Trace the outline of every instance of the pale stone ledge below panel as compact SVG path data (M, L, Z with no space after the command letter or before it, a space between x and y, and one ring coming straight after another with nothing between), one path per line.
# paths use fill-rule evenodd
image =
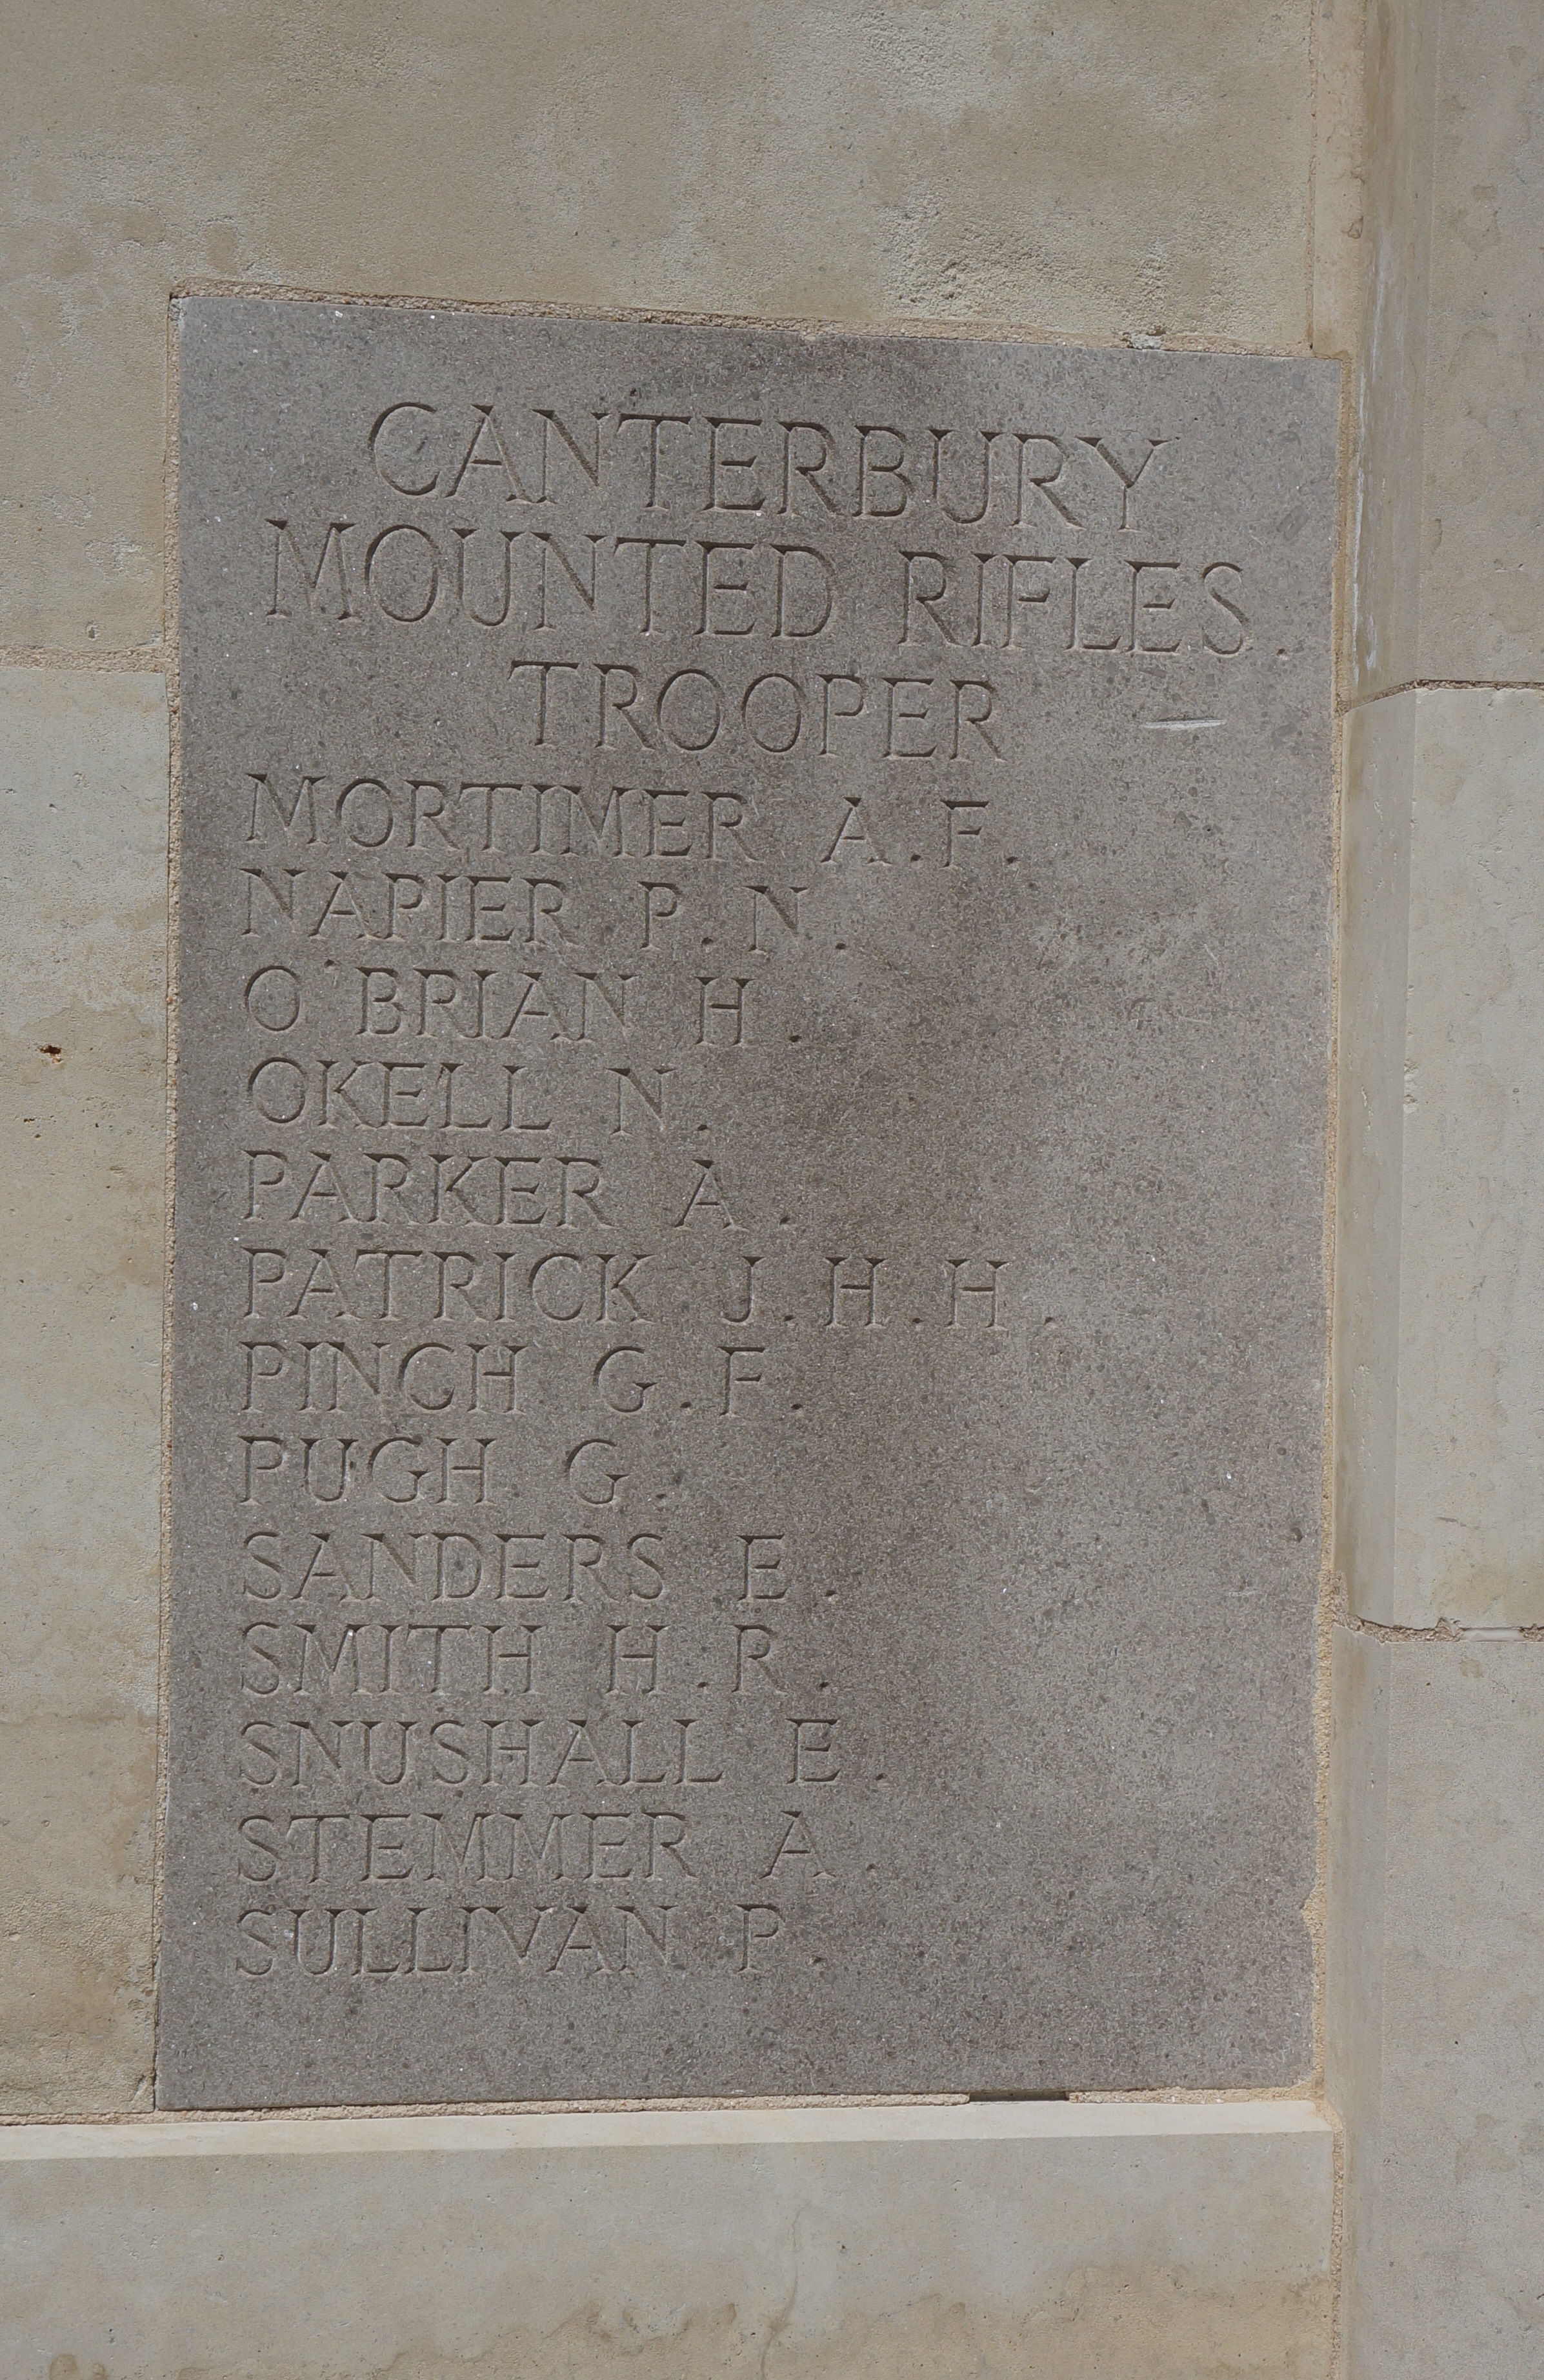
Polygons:
M0 1203L6 1259L0 1279L0 2108L27 2113L86 2113L130 2107L147 2092L159 1510L167 743L164 682L153 674L0 670Z
M109 2127L15 2127L0 2133L0 2225L8 2241L0 2364L11 2380L159 2380L190 2369L209 2380L553 2380L662 2379L1034 2373L1037 2380L1323 2379L1328 2371L1331 2147L1329 2127L1300 2102L1205 2106L1016 2105L598 2115L171 2121Z
M877 320L1010 322L1101 339L1159 331L1278 347L1303 340L1312 116L1311 0L1240 9L1123 0L1066 11L1005 9L991 0L744 8L727 21L719 0L647 0L619 24L600 0L553 9L524 0L363 11L288 0L197 21L177 0L79 0L70 9L9 9L0 132L11 167L0 327L0 434L16 442L0 530L0 643L139 646L161 631L167 291L199 275L359 294Z
M1537 794L1544 756L1544 697L1526 691L1429 690L1388 698L1354 712L1348 742L1343 912L1342 1159L1336 1373L1339 1415L1337 1555L1357 1616L1392 1625L1528 1625L1544 1621L1544 1567L1537 1520L1544 1491L1544 1219L1537 1194L1538 1151L1544 1138L1544 816Z
M1544 2369L1544 1644L1522 1639L1396 1642L1336 1632L1330 1974L1330 2082L1346 2128L1343 2331L1351 2380L1518 2380Z

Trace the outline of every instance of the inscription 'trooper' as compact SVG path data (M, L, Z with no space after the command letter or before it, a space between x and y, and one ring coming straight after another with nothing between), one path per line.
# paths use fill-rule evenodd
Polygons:
M1330 614L1337 381L1314 362L198 298L182 306L170 1716L157 2096L167 2107L1283 2083L1309 2060L1313 1649L1321 1430L1330 836Z

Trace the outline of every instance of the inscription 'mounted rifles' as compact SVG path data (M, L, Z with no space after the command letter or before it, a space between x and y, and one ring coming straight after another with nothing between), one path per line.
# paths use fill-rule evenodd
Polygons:
M158 2095L165 2105L1282 2081L1307 2054L1310 1694L1319 1446L1332 377L1310 364L196 299L182 309L179 604L183 684L173 1392L172 1706Z

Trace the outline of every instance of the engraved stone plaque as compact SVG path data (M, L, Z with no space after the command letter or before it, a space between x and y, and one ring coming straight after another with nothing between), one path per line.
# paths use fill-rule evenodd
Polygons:
M1315 1830L1312 1713L1323 1386L1336 374L1313 361L200 298L180 310L177 605L180 644L168 1773L157 2095L166 2107L1282 2083L1308 2069Z

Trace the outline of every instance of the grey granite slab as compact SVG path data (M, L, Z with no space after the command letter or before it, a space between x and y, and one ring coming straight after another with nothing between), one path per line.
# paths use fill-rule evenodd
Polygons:
M156 2092L165 2107L437 2102L549 2096L1266 2085L1310 2062L1314 1642L1321 1451L1331 844L1331 590L1337 376L1313 361L198 298L181 308L177 599L180 645L170 1697Z

